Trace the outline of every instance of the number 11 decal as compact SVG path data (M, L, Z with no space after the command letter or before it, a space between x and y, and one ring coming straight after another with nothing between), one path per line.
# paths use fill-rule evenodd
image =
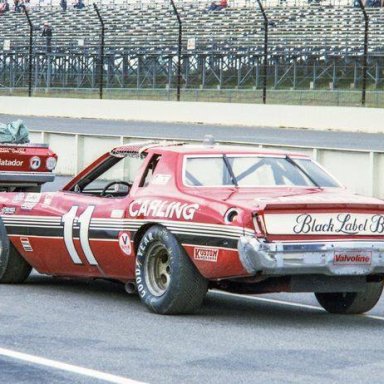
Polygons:
M85 256L90 265L98 265L96 260L90 247L89 240L89 228L92 215L95 207L93 206L88 206L82 214L78 217L77 221L79 224L80 230L80 243ZM76 214L79 207L74 205L67 213L62 216L62 223L64 226L64 241L68 252L72 260L76 264L83 264L79 256L74 244L73 233L74 223L76 218Z

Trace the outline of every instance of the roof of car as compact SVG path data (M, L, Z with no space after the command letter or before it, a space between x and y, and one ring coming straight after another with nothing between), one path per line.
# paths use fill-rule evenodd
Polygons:
M253 146L227 145L216 144L212 145L179 143L171 142L144 142L140 143L134 143L121 146L114 148L110 153L115 156L122 157L133 155L139 155L145 152L153 151L159 153L164 153L169 152L194 155L210 155L227 153L225 154L248 154L271 155L291 155L303 157L308 157L307 155L300 153L269 149L263 149L255 145Z

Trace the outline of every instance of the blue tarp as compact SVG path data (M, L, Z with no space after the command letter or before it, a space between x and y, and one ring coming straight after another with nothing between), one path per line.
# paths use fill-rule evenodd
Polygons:
M29 137L29 133L28 128L24 125L23 121L19 119L11 123L5 124L0 123L0 143L4 143L21 144L28 143L30 142Z

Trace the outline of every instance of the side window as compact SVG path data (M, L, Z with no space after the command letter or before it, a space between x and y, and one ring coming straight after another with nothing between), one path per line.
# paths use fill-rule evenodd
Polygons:
M140 168L144 161L144 156L140 157L135 154L121 158L112 156L107 159L90 173L84 176L73 189L75 192L80 193L103 197L123 197L128 195L131 187Z
M156 168L161 158L161 155L153 155L146 169L139 185L139 187L147 187L149 184L154 174Z

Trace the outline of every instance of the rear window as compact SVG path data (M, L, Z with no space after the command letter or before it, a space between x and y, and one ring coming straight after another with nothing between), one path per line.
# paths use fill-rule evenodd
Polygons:
M200 186L207 187L236 185L247 187L274 186L309 186L332 187L341 187L338 183L319 166L314 162L309 159L298 159L287 157L242 156L226 155L227 162L224 158L225 155L219 155L208 157L197 156L186 157L184 162L183 177L184 185L197 187ZM235 181L231 175L232 171Z

